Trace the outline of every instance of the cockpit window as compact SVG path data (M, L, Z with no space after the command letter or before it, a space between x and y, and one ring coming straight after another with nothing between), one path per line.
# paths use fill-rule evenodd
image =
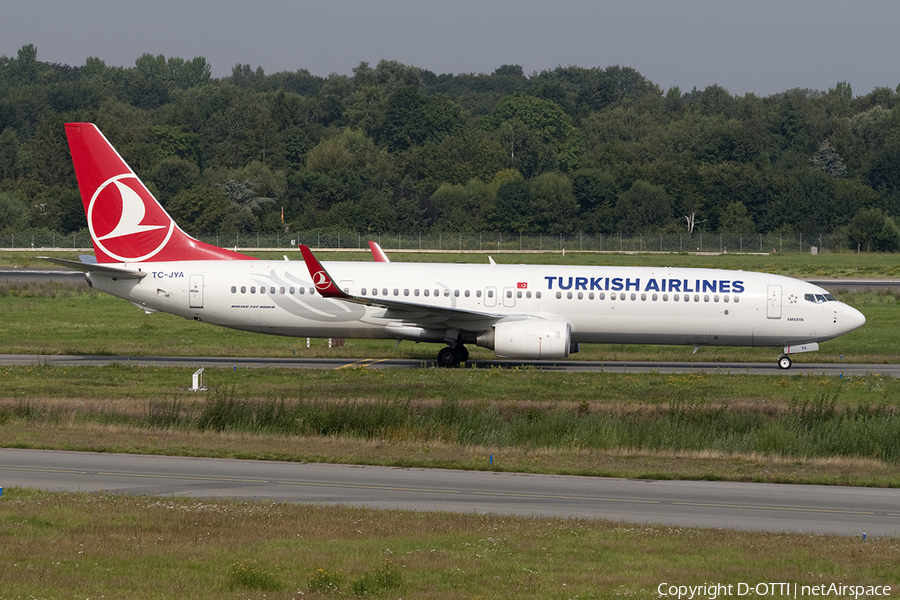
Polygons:
M803 298L807 301L819 304L831 301L837 301L835 297L831 294L825 293L827 294L805 294Z
M837 301L835 297L831 294L825 294L825 297L827 301Z

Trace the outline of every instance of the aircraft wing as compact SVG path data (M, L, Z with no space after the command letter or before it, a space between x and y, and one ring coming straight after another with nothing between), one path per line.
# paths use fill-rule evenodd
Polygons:
M87 273L97 273L107 277L118 279L141 279L147 276L147 272L120 267L107 264L103 264L73 261L69 260L49 257L39 257L39 258L71 269L83 271Z
M409 323L415 323L424 327L434 326L442 324L456 328L472 330L486 330L500 320L509 319L510 315L505 315L408 302L378 297L366 297L349 294L340 289L328 272L307 246L299 245L300 249L316 290L324 297L368 306L385 308L384 318L392 318Z

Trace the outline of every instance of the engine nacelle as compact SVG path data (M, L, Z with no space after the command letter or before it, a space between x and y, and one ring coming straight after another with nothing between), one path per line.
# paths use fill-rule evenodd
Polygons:
M550 359L565 358L569 356L571 345L571 326L567 321L540 319L524 319L497 323L491 330L478 336L476 345L492 349L498 357L524 359Z

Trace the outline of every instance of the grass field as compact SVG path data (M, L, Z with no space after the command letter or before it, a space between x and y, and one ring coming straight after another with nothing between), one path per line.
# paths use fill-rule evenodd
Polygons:
M392 511L266 503L76 494L52 494L15 489L5 490L0 503L0 532L6 558L0 562L0 598L186 598L322 598L347 597L453 599L658 597L659 585L689 585L788 582L809 586L827 584L895 586L900 579L900 545L896 539L868 539L821 536L720 531L570 519L548 519Z

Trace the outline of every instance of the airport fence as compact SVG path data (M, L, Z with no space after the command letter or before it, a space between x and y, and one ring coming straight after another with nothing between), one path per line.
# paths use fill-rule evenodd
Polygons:
M210 234L196 236L201 240L225 248L241 250L266 249L289 250L303 244L322 249L367 249L369 240L377 241L386 251L507 252L527 251L536 252L587 251L592 252L692 252L715 253L733 252L744 253L803 253L848 250L847 239L831 234L739 234L698 232L692 235L682 234L532 234L485 232L479 233L363 233L309 231L292 233ZM5 235L0 241L0 246L9 249L76 249L92 247L88 231L63 235L43 230L36 231Z

